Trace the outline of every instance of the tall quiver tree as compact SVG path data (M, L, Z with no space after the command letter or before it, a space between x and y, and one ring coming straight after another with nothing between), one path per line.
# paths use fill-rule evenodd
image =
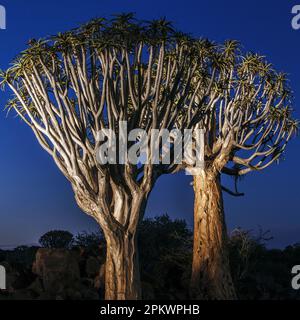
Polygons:
M3 82L14 92L14 97L8 104L8 109L14 109L20 117L33 131L39 143L53 158L59 169L70 182L74 191L76 202L83 211L95 219L104 232L107 243L105 294L106 299L141 299L137 246L136 242L138 225L143 216L149 194L159 176L179 170L183 166L173 161L168 164L120 164L98 163L96 154L101 143L97 138L98 132L103 129L112 129L117 135L119 128L119 121L127 121L128 131L139 127L149 133L151 129L177 129L182 130L190 128L201 118L202 113L195 101L197 90L191 90L191 82L200 63L193 42L181 34L174 31L165 19L140 23L130 14L123 14L110 21L101 19L94 20L77 29L41 41L31 40L29 48L20 54L10 69L3 73ZM117 154L120 147L117 143ZM149 145L154 142L150 138Z
M227 235L222 194L222 190L229 190L221 186L221 173L237 178L250 172L263 170L280 159L288 142L297 129L298 123L291 116L291 94L284 74L275 72L264 58L255 54L249 54L243 55L236 41L227 41L223 46L218 46L207 41L202 41L202 50L206 63L205 72L199 73L198 77L205 85L202 92L198 97L197 102L204 108L206 117L200 123L202 127L206 129L205 144L205 167L194 179L195 204L194 209L194 242L191 287L191 295L196 298L219 299L236 299L236 293L231 279L227 248Z

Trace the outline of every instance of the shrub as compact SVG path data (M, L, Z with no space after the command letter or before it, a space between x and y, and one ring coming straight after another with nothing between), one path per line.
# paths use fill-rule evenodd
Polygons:
M68 231L54 230L55 231L50 231L44 234L39 240L39 242L42 247L49 248L63 248L67 249L71 247L74 241L73 234Z

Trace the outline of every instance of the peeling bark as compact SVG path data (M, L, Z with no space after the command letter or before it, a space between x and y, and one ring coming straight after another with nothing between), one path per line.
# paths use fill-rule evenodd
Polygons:
M235 299L236 295L231 275L227 247L227 234L224 214L223 201L219 174L216 174L212 171L206 170L200 175L194 177L195 204L194 209L194 244L193 253L192 274L190 288L191 297L195 299L215 299L219 300L228 299Z

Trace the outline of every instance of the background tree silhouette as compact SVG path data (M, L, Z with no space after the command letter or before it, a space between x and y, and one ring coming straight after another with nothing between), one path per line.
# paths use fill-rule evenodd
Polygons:
M47 248L63 248L67 249L71 247L73 243L74 239L73 234L68 231L58 230L54 230L46 233L40 237L39 242L42 247Z

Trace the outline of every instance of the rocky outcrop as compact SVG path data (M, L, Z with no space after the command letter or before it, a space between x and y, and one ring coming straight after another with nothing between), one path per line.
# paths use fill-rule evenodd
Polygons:
M98 288L94 286L95 279L98 275L101 268L99 261L96 257L84 255L80 250L52 249L43 249L45 248L37 250L36 259L31 270L39 277L31 286L31 290L38 293L40 290L40 283L44 291L40 293L38 299L52 299L63 300L67 299L76 300L98 300L101 294L99 296L99 289L103 290L103 285ZM85 266L82 273L80 269L81 265Z
M42 280L45 291L51 294L56 294L64 291L68 288L73 286L80 279L80 275L78 259L73 252L65 249L49 249L43 248L38 250L35 261L32 268L33 273L37 274Z
M1 264L5 266L7 273L7 290L0 292L0 300L62 300L98 300L104 296L104 285L105 267L98 257L89 255L84 249L77 248L73 250L61 249L51 249L41 248L36 251L36 256L31 269L24 267L17 267L2 260Z

